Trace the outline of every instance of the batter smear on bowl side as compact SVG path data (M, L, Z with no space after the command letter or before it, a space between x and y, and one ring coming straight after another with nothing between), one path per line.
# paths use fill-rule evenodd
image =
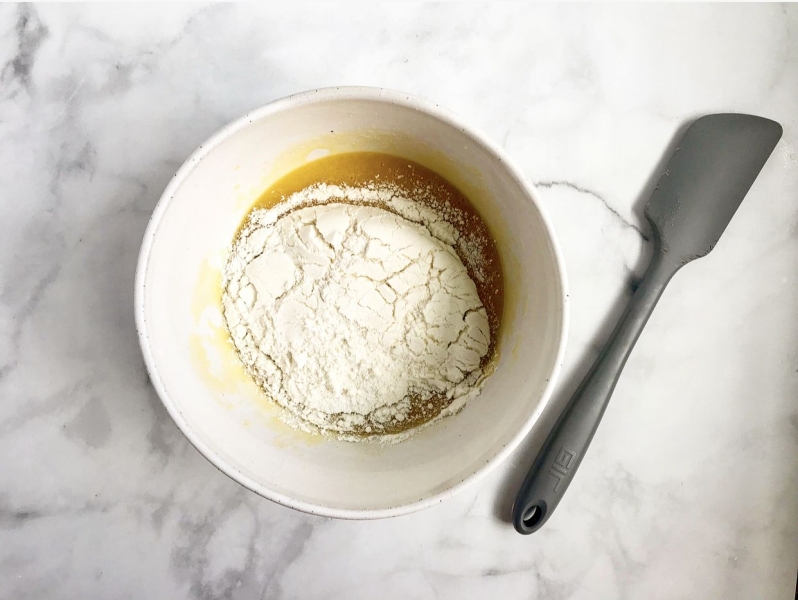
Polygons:
M265 393L286 410L292 425L349 440L376 439L387 442L401 441L424 426L456 412L479 393L493 363L503 295L501 269L494 244L478 214L447 180L413 162L384 154L354 153L318 159L273 185L248 216L234 242L224 274L223 313L235 347L246 368ZM349 173L344 179L334 173Z

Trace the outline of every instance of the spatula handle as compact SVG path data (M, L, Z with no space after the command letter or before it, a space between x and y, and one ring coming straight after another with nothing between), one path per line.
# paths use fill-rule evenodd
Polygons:
M634 294L624 314L599 357L561 415L532 466L518 494L513 509L513 525L519 533L530 534L539 529L550 517L569 485L592 439L623 368L632 349L669 280L679 267L669 262L657 244L655 253L641 284Z

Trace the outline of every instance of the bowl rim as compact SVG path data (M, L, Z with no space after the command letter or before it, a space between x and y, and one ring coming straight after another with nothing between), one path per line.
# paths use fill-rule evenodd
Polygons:
M241 485L267 499L287 507L311 514L342 519L370 520L404 515L436 505L484 478L509 456L534 427L549 402L563 364L570 319L568 285L564 259L553 225L539 198L537 190L505 152L485 134L468 124L454 113L429 100L410 94L380 87L360 86L338 86L310 90L283 97L253 110L224 126L206 140L187 158L167 185L151 215L143 237L135 274L134 307L137 335L150 380L167 412L189 442L216 468ZM351 100L384 102L420 111L462 132L485 150L504 167L534 205L541 217L555 261L562 301L560 308L560 333L554 365L535 411L519 428L514 437L488 461L451 487L419 500L382 509L356 509L331 507L300 500L274 490L243 473L207 445L183 416L163 384L150 347L145 310L146 278L152 246L161 221L176 191L202 159L227 139L254 121L297 107L332 100Z

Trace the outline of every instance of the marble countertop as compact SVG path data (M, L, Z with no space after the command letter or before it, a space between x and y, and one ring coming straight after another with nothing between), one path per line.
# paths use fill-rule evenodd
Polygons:
M168 598L359 599L794 598L798 558L798 7L773 5L503 6L476 5L298 6L287 3L279 10L246 6L0 6L0 535L0 598ZM251 109L296 91L341 84L386 86L426 97L457 112L500 143L539 187L564 249L571 284L572 322L565 375L536 435L490 477L441 505L412 515L378 522L344 522L303 515L250 493L214 469L178 432L149 384L137 342L132 307L134 268L144 228L165 184L190 152L219 127ZM785 135L714 252L676 275L638 343L580 472L550 524L531 538L517 535L507 521L514 491L558 411L596 354L647 262L652 247L641 210L664 151L682 126L696 115L720 111L752 112L781 121Z

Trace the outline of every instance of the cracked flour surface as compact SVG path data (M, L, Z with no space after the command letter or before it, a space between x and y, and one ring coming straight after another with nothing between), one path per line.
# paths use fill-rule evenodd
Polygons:
M399 432L402 422L413 413L436 411L424 419L434 421L460 409L467 400L479 393L483 376L480 365L489 348L490 334L487 315L469 273L455 251L456 233L440 225L437 215L420 213L418 207L380 192L383 197L371 199L391 208L334 202L341 190L317 189L318 199L333 199L328 203L254 211L232 250L225 275L223 310L236 349L250 373L262 388L296 418L295 426L333 433L346 440ZM399 433L397 441L413 431Z

